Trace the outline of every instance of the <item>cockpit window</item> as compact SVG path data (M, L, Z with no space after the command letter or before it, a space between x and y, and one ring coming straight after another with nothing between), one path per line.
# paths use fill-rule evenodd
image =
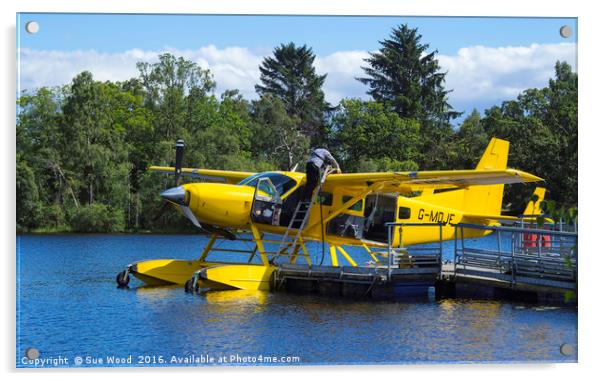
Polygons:
M269 178L275 187L281 197L283 195L286 193L296 185L296 181L292 178L288 176L282 174L270 172L266 172L264 173L258 173L247 178L242 180L238 185L245 185L255 187L259 179L265 177Z

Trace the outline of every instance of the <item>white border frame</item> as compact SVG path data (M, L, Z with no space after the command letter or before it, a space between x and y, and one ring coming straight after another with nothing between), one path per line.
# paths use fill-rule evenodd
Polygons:
M448 379L462 378L462 380L506 379L519 375L549 379L575 379L599 371L602 360L598 359L600 336L598 291L594 280L599 277L598 242L594 241L598 219L601 215L597 202L598 158L594 156L598 147L601 126L598 103L601 96L599 37L602 36L600 15L593 1L559 1L531 2L523 0L506 0L497 2L460 0L408 0L404 1L382 0L307 0L303 1L265 0L222 0L213 2L184 0L105 0L101 1L35 0L22 0L12 3L2 2L3 54L2 64L4 89L0 92L3 121L1 141L3 145L5 178L0 199L12 207L2 220L3 263L4 279L7 292L3 301L4 342L1 346L0 358L9 377L45 377L65 379L130 377L139 372L153 379L164 379L168 372L177 372L182 377L209 377L280 378L294 375L301 379L313 377L318 373L326 373L326 377L390 377L395 379L427 376ZM579 35L579 172L579 202L582 206L580 216L581 247L579 305L579 364L477 365L392 366L237 368L220 368L184 369L180 368L124 369L49 371L15 370L15 205L15 112L16 88L15 12L163 13L250 14L365 15L474 16L578 17Z

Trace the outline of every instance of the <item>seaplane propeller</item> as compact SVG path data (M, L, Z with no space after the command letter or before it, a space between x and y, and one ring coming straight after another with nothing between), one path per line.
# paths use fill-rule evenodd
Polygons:
M182 211L185 216L198 228L206 232L219 235L227 239L232 240L236 240L236 235L225 229L205 224L200 223L192 211L189 207L189 202L188 195L185 190L180 184L180 180L182 171L182 166L184 150L184 142L182 139L178 139L175 146L176 152L176 158L174 171L175 179L175 186L164 191L159 195L166 201L156 217L155 216L155 221L159 219L171 204L177 205Z

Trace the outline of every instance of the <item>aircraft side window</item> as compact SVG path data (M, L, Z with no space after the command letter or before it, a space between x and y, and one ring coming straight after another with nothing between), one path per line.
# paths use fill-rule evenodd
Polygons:
M403 207L399 207L398 214L398 219L409 219L411 216L411 209L409 208Z
M272 183L275 187L277 191L279 196L283 195L295 186L297 183L294 179L288 176L282 174L276 173L265 172L253 175L239 182L239 185L245 185L255 187L260 178L264 178L265 177L269 178Z
M280 195L276 188L268 177L259 178L256 184L255 200L279 204L282 200L281 201Z
M271 197L275 197L277 195L274 188L273 189L267 181L263 181L259 183L259 190L263 192L264 192Z
M241 185L245 185L253 187L256 187L259 180L259 177L255 177L250 180L244 183L238 183Z
M361 212L363 207L363 200L360 200L348 208L348 210L358 211ZM353 198L352 196L343 196L342 199L342 203L344 204Z
M332 206L333 202L333 194L329 192L320 192L320 194L318 196L318 203L325 206Z

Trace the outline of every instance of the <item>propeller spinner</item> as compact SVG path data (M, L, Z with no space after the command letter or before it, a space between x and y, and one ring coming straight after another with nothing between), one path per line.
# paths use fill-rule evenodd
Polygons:
M183 186L180 186L180 181L182 170L182 166L184 151L184 142L182 139L178 139L175 146L176 152L175 169L174 167L175 182L174 187L163 191L160 195L166 201L155 220L159 219L167 209L170 203L177 204L187 218L197 227L207 232L219 234L228 239L232 240L236 239L236 236L228 230L203 224L200 223L195 215L189 207L189 195L186 191Z

